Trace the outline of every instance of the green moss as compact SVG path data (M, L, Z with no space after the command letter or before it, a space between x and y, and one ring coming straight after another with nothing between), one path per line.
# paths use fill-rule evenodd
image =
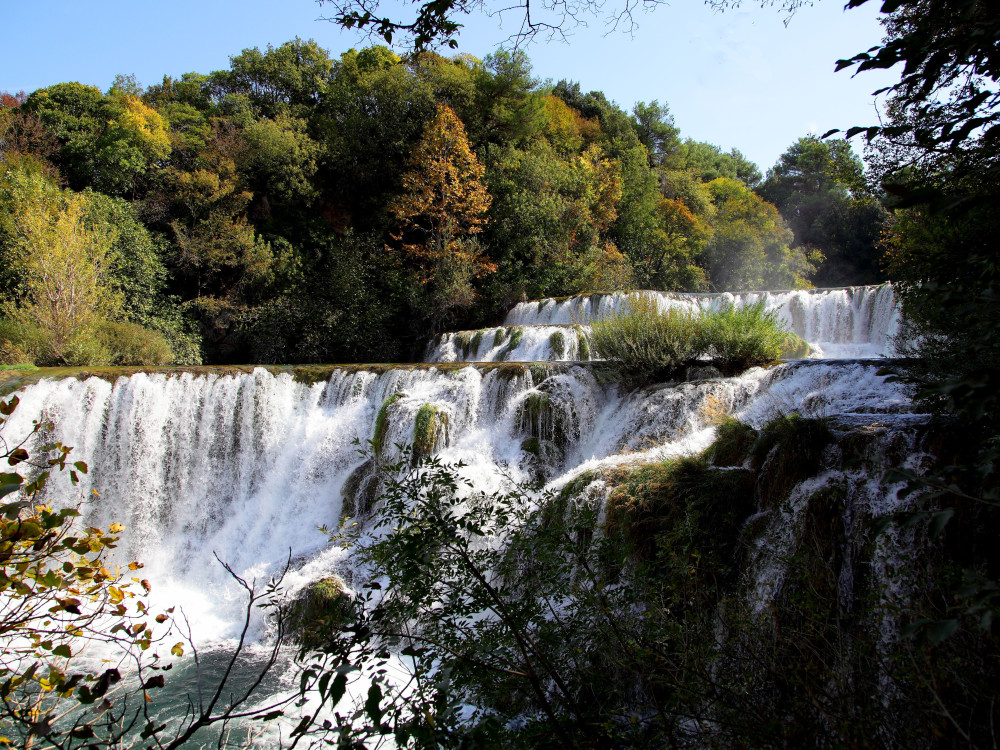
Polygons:
M589 361L591 356L589 340L585 332L581 326L576 326L577 339L578 345L578 359L582 361Z
M550 376L550 370L546 364L538 362L534 362L529 365L529 370L532 377L532 384L536 387Z
M560 500L565 501L579 496L587 486L588 486L597 478L597 474L593 471L584 471L583 473L566 483L561 489L557 495Z
M562 330L556 330L550 335L549 342L551 350L550 359L560 360L564 356L566 348L566 340L565 335Z
M705 582L714 585L735 575L740 533L744 522L754 511L752 471L737 469L719 470L696 458L681 459L642 465L629 471L618 481L608 500L606 525L609 536L620 536L628 545L633 555L642 562L660 566L672 576L669 584L693 597L702 597L711 592Z
M22 363L20 364L10 364L0 365L0 371L29 371L38 370L39 368L33 364L27 363Z
M470 351L474 335L472 331L462 331L454 334L454 340L456 347L460 349L462 354L463 359L467 359Z
M539 457L540 451L539 439L535 438L528 438L521 443L521 450Z
M388 426L388 411L390 407L404 397L404 394L397 392L386 398L377 413L373 435L371 442L373 453L376 457L380 456L383 450L383 445Z
M791 332L786 332L782 344L781 359L795 360L807 358L811 354L812 350L809 344L795 333Z
M448 413L441 408L433 404L423 404L417 412L414 423L413 456L415 460L430 456L438 446L439 440L443 436L446 440L448 423Z
M501 327L495 330L494 336L493 347L496 348L502 345L508 333L507 329Z
M520 408L520 414L523 421L536 423L546 416L552 403L549 394L537 391L532 391L525 396Z
M762 507L774 508L785 499L796 485L819 472L822 466L822 455L827 446L835 440L824 420L807 419L794 414L773 421L764 426L751 451L751 466L758 474L758 485Z
M484 336L487 331L484 329L477 330L472 339L470 347L470 353L475 354L478 350L480 346L482 340Z
M748 458L757 438L757 433L753 428L730 417L726 419L716 427L716 439L706 452L706 457L716 466L725 467L742 466Z
M293 638L299 645L308 650L315 650L323 647L335 634L339 625L352 620L354 613L354 603L343 580L335 576L331 576L312 583L288 606L286 620L287 627Z
M509 335L507 344L498 356L498 360L503 361L514 351L523 339L524 329L522 326L514 326L509 329Z

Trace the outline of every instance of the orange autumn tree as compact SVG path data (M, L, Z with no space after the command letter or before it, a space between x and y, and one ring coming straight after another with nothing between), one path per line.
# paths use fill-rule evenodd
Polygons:
M471 280L496 271L497 267L483 256L476 238L488 221L486 214L492 200L483 181L485 169L471 149L463 124L450 107L439 105L435 116L428 124L410 159L410 168L403 178L403 194L392 203L388 211L399 221L398 229L390 235L416 270L426 319L435 331L444 325L451 310L470 306L476 298Z

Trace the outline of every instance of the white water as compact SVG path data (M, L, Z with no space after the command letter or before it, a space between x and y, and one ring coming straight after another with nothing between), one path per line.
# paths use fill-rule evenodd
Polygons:
M43 417L54 422L54 438L74 447L73 458L86 461L92 469L79 488L89 525L126 524L122 555L146 562L146 576L189 611L196 633L208 640L232 636L243 608L236 589L213 557L215 553L243 575L263 577L279 568L288 557L310 559L324 548L326 540L317 527L337 525L342 510L342 488L348 476L364 462L354 442L370 440L377 411L389 394L404 394L388 411L387 451L393 455L396 443L412 442L415 413L423 404L435 404L448 414L447 443L438 450L443 459L468 463L467 474L481 489L501 486L500 466L519 482L540 477L553 482L586 467L692 450L711 439L710 422L721 413L734 413L755 426L793 410L808 416L881 414L884 419L903 418L909 400L899 385L886 382L873 363L789 363L768 370L754 369L739 377L662 386L621 395L616 386L602 386L586 367L563 367L537 385L529 372L513 376L498 369L484 372L471 366L450 373L427 368L389 370L386 374L336 371L328 384L305 385L261 369L241 376L133 375L112 385L98 378L45 380L23 391L21 404L7 428L9 435L28 432L31 419ZM550 410L534 424L520 413L526 397L539 391L549 396ZM521 448L525 439L539 436L551 449L542 460Z

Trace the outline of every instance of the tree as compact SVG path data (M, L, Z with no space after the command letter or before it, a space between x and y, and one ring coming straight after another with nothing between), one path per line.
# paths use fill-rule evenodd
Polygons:
M4 312L23 325L36 327L43 332L46 350L40 357L43 362L60 363L87 362L93 355L95 328L101 320L115 315L121 309L122 299L113 287L109 275L116 232L109 224L87 222L90 209L85 196L59 190L42 178L9 171L2 178L2 187L9 195L13 210L8 220L5 259L18 280Z
M399 223L397 231L391 235L408 261L416 267L419 283L430 290L430 308L426 313L435 331L451 308L470 306L476 295L471 284L472 278L495 272L496 266L483 257L475 240L487 222L486 213L492 201L483 180L485 169L471 150L462 124L450 107L441 104L434 119L429 122L419 143L410 158L411 169L403 177L403 193L389 209Z
M245 49L238 55L230 58L230 70L214 72L209 78L209 86L219 99L235 95L246 96L258 116L273 119L282 114L301 117L310 113L322 97L326 89L333 66L328 53L313 40L303 41L297 37L276 48L269 45L264 53L257 47Z
M127 195L136 191L141 177L154 165L166 158L170 151L170 140L166 122L161 115L134 95L113 90L106 97L97 88L74 83L64 83L37 90L30 95L22 106L25 111L36 115L54 135L60 147L54 158L76 190L91 186L114 195Z
M886 277L877 264L881 251L878 245L881 228L888 215L868 189L863 172L864 166L844 140L822 140L813 136L798 139L779 159L757 191L762 198L776 206L794 233L794 247L821 252L826 259L814 279L820 286L878 283Z
M382 9L378 0L320 0L321 4L333 5L334 17L321 19L332 21L346 29L357 29L367 33L369 37L392 43L394 39L402 38L417 51L440 45L458 47L456 37L462 26L456 18L484 8L484 4L463 0L429 1L421 3L413 19L408 21L379 14ZM547 1L538 5L524 1L488 10L489 14L504 20L506 14L513 14L516 31L511 36L512 41L522 43L540 34L550 38L564 38L569 29L579 24L585 24L588 17L603 14L606 10L603 3L592 0ZM638 9L649 10L660 4L660 0L623 0L617 8L606 13L606 23L613 28L633 29L637 26L632 14Z
M674 120L666 104L661 105L655 100L648 104L639 101L633 108L634 126L640 141L646 148L649 156L649 163L651 167L662 166L670 155L674 154L680 146L679 130L674 124Z
M821 256L807 256L801 252L788 248L793 236L775 207L735 180L719 178L707 184L715 211L712 216L713 234L704 251L703 260L707 268L713 291L737 291L755 289L801 288L808 285L808 280Z

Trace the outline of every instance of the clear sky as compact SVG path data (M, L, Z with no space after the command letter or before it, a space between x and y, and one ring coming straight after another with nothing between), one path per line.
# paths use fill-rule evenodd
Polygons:
M808 133L874 122L876 115L871 92L896 80L893 73L869 72L852 79L848 72L834 73L835 61L875 45L883 35L876 19L878 3L870 2L856 10L843 11L839 0L822 0L797 12L790 20L780 11L755 6L719 13L695 0L685 0L637 15L638 28L634 34L609 33L598 19L575 31L568 42L536 42L527 49L537 78L578 80L584 91L599 90L627 110L638 100L667 102L683 135L740 150L766 170L795 139ZM309 0L173 0L157 3L140 0L36 0L29 2L2 1L2 24L9 30L0 49L0 91L29 91L59 82L78 81L107 89L117 73L134 74L145 85L190 71L206 73L228 66L228 57L252 46L278 45L294 37L313 38L335 56L349 48L364 46L358 36L319 19L324 10ZM497 19L474 15L467 20L457 51L484 57L516 29L513 17L500 29Z

